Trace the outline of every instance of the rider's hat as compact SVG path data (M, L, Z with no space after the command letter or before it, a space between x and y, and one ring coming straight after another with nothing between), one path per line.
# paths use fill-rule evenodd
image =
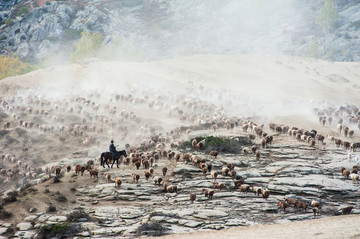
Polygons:
M112 143L115 141L111 140L111 144Z

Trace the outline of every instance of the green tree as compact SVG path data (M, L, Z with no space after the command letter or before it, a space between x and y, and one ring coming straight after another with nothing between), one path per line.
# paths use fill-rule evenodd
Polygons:
M75 51L70 54L70 60L73 62L86 60L86 59L99 56L98 55L99 51L103 44L103 38L100 34L96 33L92 33L84 31L81 33L81 37L79 40L75 45Z
M17 57L13 56L10 56L0 55L0 80L9 76L13 76L27 73L35 69L35 67L29 63L23 62Z
M316 24L317 24L323 27L323 29L327 31L332 27L333 27L335 23L339 16L335 8L334 1L332 0L324 0L324 6L318 10L318 14L316 20Z
M29 8L25 6L21 7L17 12L17 16L21 16L23 13L25 15L29 13Z

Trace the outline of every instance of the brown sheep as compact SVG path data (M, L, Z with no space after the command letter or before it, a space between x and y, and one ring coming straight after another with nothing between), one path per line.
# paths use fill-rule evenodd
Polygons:
M250 185L246 184L243 184L239 187L240 191L240 192L244 192L247 193L250 189Z
M254 154L255 154L257 150L257 146L255 145L254 144L251 148L251 152Z
M263 138L260 140L260 144L262 148L265 148L266 146L266 140L267 139Z
M153 168L149 168L148 173L149 171L150 175L153 175L154 173L154 169Z
M244 183L244 179L242 177L241 179L234 181L234 183L235 189L239 189L242 184Z
M81 166L80 172L81 170L81 176L83 176L84 171L85 173L86 167L85 166Z
M68 173L71 171L71 166L69 165L67 165L66 169Z
M194 202L196 199L196 194L191 193L190 195L190 199L191 203L195 203Z
M260 151L256 151L256 160L259 161L261 156L261 152Z
M96 176L97 179L98 177L98 172L95 170L90 169L88 170L90 174L90 180L94 175L94 180Z
M145 170L144 175L146 180L148 180L149 179L151 175L150 172L146 171Z
M201 140L199 143L196 144L196 148L201 150L202 149L204 148L205 143L206 139Z
M136 161L135 164L137 171L139 169L141 165L140 161Z
M106 183L111 183L111 175L109 174L105 174Z
M270 195L270 191L268 190L262 190L261 193L264 199L265 197L266 201L267 199Z
M206 166L201 169L204 177L206 177L207 171L207 167Z
M77 175L80 174L82 166L77 164L73 165L75 166L75 172Z
M207 168L208 172L211 172L212 170L212 164L208 163L210 164L207 164Z
M208 193L209 199L212 199L214 194L214 190L209 191L209 195Z
M298 203L299 200L295 198L286 198L285 201L288 205L292 205L291 204L295 205L297 201Z
M202 193L203 192L205 197L208 197L209 193L210 192L206 189L202 189Z
M345 149L349 149L350 147L350 143L346 141L343 141L342 144Z
M115 187L120 188L121 188L122 180L119 178L115 178Z
M225 166L227 166L227 169L228 167L230 171L234 169L235 168L235 164L233 163L229 163Z
M232 180L234 180L236 178L237 172L234 170L233 169L230 173Z
M313 207L312 210L315 218L317 214L318 216L320 213L320 209L316 207Z
M145 169L149 169L149 165L150 165L148 160L143 160L142 165L143 163L143 168Z
M166 192L167 192L168 183L164 181L163 184L163 191Z
M192 142L192 147L195 148L197 144L197 140L195 139L193 139Z
M353 208L353 206L350 206L346 207L341 209L341 210L344 215L349 214L350 214Z
M214 157L215 159L218 155L218 152L215 150L211 150L209 154L209 155Z
M349 133L349 137L353 137L354 133L354 130L349 130L348 135Z
M218 189L220 191L226 186L222 183L213 182L213 184L214 188Z
M163 167L162 170L163 175L165 178L167 171L167 167Z
M134 182L138 183L140 176L140 175L133 173L132 172L133 183L136 183Z
M342 141L341 139L334 139L334 142L337 147L339 147L341 145Z
M288 204L284 201L279 201L278 204L281 209L285 212L286 207L288 207Z
M308 144L309 144L310 147L315 147L315 140L314 140L311 138Z
M349 130L350 129L346 126L343 128L344 136L347 137Z
M349 177L350 173L351 172L347 170L343 167L342 166L341 171L342 175L347 178Z

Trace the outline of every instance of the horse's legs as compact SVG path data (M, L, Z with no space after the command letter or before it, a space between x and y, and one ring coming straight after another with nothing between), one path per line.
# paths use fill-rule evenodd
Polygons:
M114 158L111 166L112 169L115 162L116 158L115 160Z

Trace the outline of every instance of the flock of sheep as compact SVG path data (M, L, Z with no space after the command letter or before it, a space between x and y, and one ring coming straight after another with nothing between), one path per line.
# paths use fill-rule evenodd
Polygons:
M206 156L203 151L206 145L206 140L193 139L191 152L183 152L179 148L189 137L188 135L199 130L216 131L232 131L240 128L254 144L250 147L243 147L242 151L245 156L252 154L258 162L262 157L261 149L270 148L277 136L281 134L287 134L300 142L305 142L311 147L324 144L326 140L338 147L342 146L346 150L351 150L350 155L356 151L360 146L359 142L354 141L355 134L354 125L360 128L360 112L356 106L343 106L338 109L332 108L314 110L318 117L321 126L332 125L333 121L338 121L337 129L345 136L341 138L331 135L324 136L314 129L306 130L298 127L281 124L269 123L268 127L272 134L265 131L265 124L238 117L228 117L222 107L217 107L202 100L185 97L165 96L148 94L141 97L136 97L129 94L114 94L104 103L99 92L90 92L85 97L78 95L60 100L31 95L26 97L19 96L6 98L0 97L0 110L9 117L4 117L2 135L8 131L21 129L51 138L57 138L57 144L75 143L80 147L100 146L103 141L108 142L110 137L121 135L119 140L131 142L126 147L129 156L121 159L124 167L133 167L132 181L137 184L142 176L147 180L152 179L154 184L163 187L164 193L181 193L181 189L176 185L171 183L171 173L165 165L160 172L156 172L154 166L160 160L171 160L167 163L173 165L180 161L198 167L206 180L208 174L212 178L213 188L203 188L198 192L192 192L189 196L190 201L194 202L198 194L204 194L208 199L212 199L217 190L238 190L245 193L252 191L256 195L267 199L272 193L264 186L246 184L246 178L241 177L235 170L235 164L227 164L217 170L211 164L212 159L222 154L213 150ZM60 175L64 171L71 172L71 165L49 167L40 165L35 165L25 160L27 151L32 150L33 145L23 145L20 157L18 152L5 152L1 155L0 176L8 181L24 178L35 178L42 173ZM144 108L153 110L178 120L179 124L187 126L171 128L156 127L140 115L116 106L121 104L129 105L140 110ZM288 198L278 203L280 209L284 210L291 205L298 209L306 209L311 206L315 217L320 213L321 206L319 201L313 201L309 204L294 198ZM81 175L88 171L91 178L97 179L101 173L96 169L97 161L91 160L85 165L73 165L75 173ZM355 181L359 180L357 164L351 170L339 169L339 173ZM230 188L217 180L219 174L232 179L234 186ZM120 188L124 178L114 177L115 188ZM102 176L108 183L113 183L111 173L107 173ZM140 167L143 167L144 173L139 173Z

